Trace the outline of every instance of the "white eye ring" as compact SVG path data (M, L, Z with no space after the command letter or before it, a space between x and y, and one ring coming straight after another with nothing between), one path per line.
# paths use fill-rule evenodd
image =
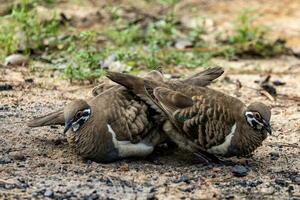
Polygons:
M260 119L261 119L261 115L257 112L254 114L255 118Z

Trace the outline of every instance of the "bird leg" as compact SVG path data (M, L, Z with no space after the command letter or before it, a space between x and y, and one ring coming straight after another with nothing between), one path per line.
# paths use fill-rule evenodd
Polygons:
M205 164L209 164L213 163L220 164L220 162L222 162L219 158L213 155L203 151L199 151L194 153L196 159L200 162Z
M226 166L230 166L234 164L232 161L224 160L221 159L212 154L208 153L204 151L199 151L194 153L195 158L194 161L198 163L207 164L205 165L212 164L218 164Z

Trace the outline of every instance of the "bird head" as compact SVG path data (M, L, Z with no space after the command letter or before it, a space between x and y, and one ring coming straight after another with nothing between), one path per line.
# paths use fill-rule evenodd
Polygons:
M244 114L247 122L252 128L260 132L264 132L262 131L265 130L271 135L272 132L270 124L271 111L269 107L262 103L258 102L255 102L250 104Z
M65 133L71 128L74 134L75 133L86 123L86 121L90 118L91 114L91 109L87 102L83 100L75 100L67 105L64 110L65 126L64 133Z

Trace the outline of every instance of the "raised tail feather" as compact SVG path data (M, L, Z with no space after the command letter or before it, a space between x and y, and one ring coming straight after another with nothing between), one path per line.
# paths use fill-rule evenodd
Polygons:
M212 67L214 68L209 68L205 70L195 74L189 77L184 80L183 79L183 83L188 84L200 86L205 86L209 85L212 81L221 76L224 72L223 68L221 67Z
M32 127L36 127L52 125L64 125L64 123L65 123L63 110L60 110L46 115L44 116L38 117L27 122L27 126Z
M161 83L154 80L146 80L146 79L135 76L129 74L125 74L121 73L108 71L106 75L109 79L125 87L130 90L131 90L136 94L145 95L149 95L146 93L145 86L146 85L150 84L153 88L157 87L162 84L164 83L162 81Z
M160 108L156 107L160 105L156 103L158 102L153 102L155 101L155 97L153 96L153 92L154 88L161 86L165 86L164 82L155 81L155 80L146 79L131 75L115 72L108 71L106 75L109 79L125 87L131 91L142 99L154 109L159 112L162 112Z

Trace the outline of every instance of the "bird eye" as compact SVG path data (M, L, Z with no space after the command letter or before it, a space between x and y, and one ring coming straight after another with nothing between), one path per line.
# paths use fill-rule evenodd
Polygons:
M261 119L261 117L259 113L257 112L253 115L256 117L254 118Z
M78 111L75 116L75 119L79 119L82 115L82 111Z

